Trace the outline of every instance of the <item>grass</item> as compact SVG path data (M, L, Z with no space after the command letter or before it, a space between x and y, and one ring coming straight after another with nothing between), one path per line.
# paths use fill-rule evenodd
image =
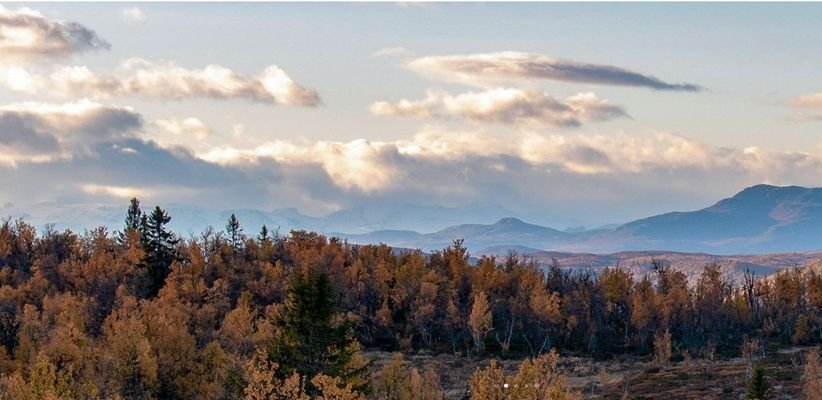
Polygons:
M688 362L674 362L669 368L658 368L652 364L650 358L619 357L606 361L596 361L591 358L579 357L564 357L560 364L570 386L582 393L584 399L621 399L627 387L628 399L694 399L705 400L709 399L734 400L744 399L747 383L745 362L738 358L721 358L711 362L699 359ZM801 361L807 348L795 348L767 353L764 359L759 361L766 371L766 377L772 389L773 399L801 399ZM419 368L425 365L433 365L442 378L447 400L465 398L467 380L476 368L488 366L488 359L467 359L445 354L437 355L423 354L406 355L406 359ZM378 366L386 362L392 354L385 352L368 352L368 356L375 358ZM515 370L520 360L501 360L503 367L510 372Z

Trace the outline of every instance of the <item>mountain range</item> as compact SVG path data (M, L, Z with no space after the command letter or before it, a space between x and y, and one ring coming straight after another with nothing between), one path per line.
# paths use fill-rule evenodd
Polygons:
M294 229L311 230L326 233L332 232L365 233L377 230L408 229L424 232L432 232L455 225L469 223L489 223L515 214L499 205L477 203L453 207L424 206L405 203L365 205L339 210L323 216L312 216L301 213L297 208L283 208L267 211L252 209L235 209L217 210L185 204L173 203L161 205L172 217L169 228L180 234L197 234L210 226L221 231L231 214L235 213L248 234L255 233L264 224L271 230L279 229L282 234ZM70 229L77 232L102 226L112 230L121 229L126 211L127 201L121 207L104 204L74 204L42 203L31 206L20 207L13 204L0 205L0 218L24 219L38 228L42 228L47 224L53 224L56 229ZM559 220L574 223L573 219ZM144 209L154 205L143 204Z
M264 224L283 233L293 229L312 230L348 239L352 243L385 243L394 247L419 248L428 251L444 248L460 237L474 254L497 253L513 248L522 253L537 253L545 251L606 254L627 251L659 250L723 255L798 252L811 252L822 248L822 188L787 186L756 185L700 210L660 214L618 225L594 229L558 229L523 221L522 217L498 205L475 204L453 207L423 206L410 204L366 205L342 210L323 216L304 215L294 207L265 211L251 209L215 210L182 204L169 204L164 207L172 217L170 228L183 235L199 233L209 225L220 231L231 213L236 213L247 233L252 234ZM78 231L104 225L114 231L122 226L126 208L106 205L66 205L46 203L22 209L10 204L0 207L0 216L7 218L23 218L40 228L49 222L59 229L69 228ZM553 221L557 218L546 214L540 221Z
M793 186L756 185L745 189L730 198L724 199L708 207L694 211L666 213L626 223L613 228L576 231L564 231L527 223L517 218L502 218L491 224L463 224L426 234L409 231L384 230L361 234L337 234L354 243L384 243L394 246L432 250L444 247L456 238L463 238L466 246L477 254L487 249L514 248L522 252L533 253L543 250L602 253L645 250L664 250L682 252L698 252L725 255L794 252L807 252L822 249L822 188L808 188Z

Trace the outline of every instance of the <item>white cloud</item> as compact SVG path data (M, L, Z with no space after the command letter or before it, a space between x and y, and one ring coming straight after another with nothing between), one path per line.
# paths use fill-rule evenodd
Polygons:
M40 12L26 8L21 8L14 10L7 9L0 5L0 56L6 61L12 58L45 58L64 57L72 54L90 50L107 49L111 46L92 30L78 23L72 22L62 22L46 18Z
M81 190L87 194L96 195L103 195L110 196L122 199L129 199L134 197L143 198L152 194L151 191L141 188L94 184L89 183L81 185Z
M85 66L58 66L49 74L38 74L16 67L0 68L0 82L12 89L33 93L43 93L51 96L105 98L117 96L137 95L169 100L179 100L198 97L225 99L242 98L257 102L314 107L319 105L321 101L317 92L297 84L281 69L274 65L267 66L257 77L249 77L220 65L212 64L200 69L184 68L170 62L153 62L138 58L133 58L123 62L115 75L96 72ZM16 76L25 76L26 80L12 79Z
M508 51L504 52L420 57L406 64L409 69L432 78L475 86L496 86L503 82L514 80L548 80L589 84L643 87L656 90L687 91L693 92L703 90L699 85L688 83L669 83L649 75L610 65L593 64L555 58L547 55Z
M128 20L137 22L145 20L145 12L140 8L136 6L124 8L121 11L121 15Z
M421 118L461 118L474 121L524 125L563 126L579 126L584 121L601 121L628 116L622 108L599 98L593 93L581 93L563 100L558 100L546 93L538 91L529 91L512 88L496 88L478 92L470 92L454 95L441 90L429 90L424 100L414 101L404 99L396 103L378 102L371 105L370 110L374 115L391 115Z
M410 57L415 55L415 51L400 46L395 47L384 47L376 51L372 55L372 57Z
M210 128L197 118L190 117L181 120L179 119L160 119L153 121L158 127L167 132L179 137L184 141L199 140L205 140L210 134Z
M0 64L0 83L12 90L31 94L35 92L38 84L37 77L33 76L27 69L18 66L6 65Z
M385 160L395 148L391 143L373 142L361 139L349 142L320 141L313 143L304 142L276 141L265 143L250 149L243 150L230 147L215 148L201 155L202 159L220 164L235 165L249 162L254 163L262 159L268 158L287 165L318 165L324 170L335 184L344 189L355 189L367 192L375 191L391 185L393 181L404 175L403 171Z
M653 132L637 135L619 133L604 135L576 135L542 134L525 131L503 136L488 133L444 131L436 128L427 128L409 140L385 141L358 140L347 142L320 141L316 142L277 140L246 149L227 147L216 148L200 154L201 159L226 165L251 165L269 160L288 165L315 166L321 168L338 188L369 193L375 193L426 187L433 189L432 179L444 182L437 190L471 191L471 179L465 181L467 175L492 173L500 187L516 182L526 174L537 180L552 181L559 175L577 177L581 182L590 181L589 177L599 177L615 182L635 180L653 182L662 186L678 184L680 179L734 176L741 181L791 183L797 178L807 179L822 172L822 151L806 152L786 152L766 151L754 147L742 149L715 148L698 141L664 132Z

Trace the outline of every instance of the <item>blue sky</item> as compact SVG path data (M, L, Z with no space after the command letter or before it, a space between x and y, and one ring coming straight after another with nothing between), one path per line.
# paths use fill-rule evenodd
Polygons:
M9 133L0 136L0 183L20 190L0 192L0 201L21 208L42 202L119 204L133 194L158 203L183 202L218 208L247 207L265 209L292 206L316 215L351 206L402 201L425 205L498 204L523 215L558 214L588 224L623 221L662 211L699 208L755 183L822 185L822 95L822 51L822 4L593 4L377 4L5 3L1 27L24 19L70 31L73 21L109 46L73 40L46 43L36 34L19 43L0 42L0 122ZM651 88L602 78L615 70L665 83L699 85L699 91ZM267 76L276 87L261 84Z

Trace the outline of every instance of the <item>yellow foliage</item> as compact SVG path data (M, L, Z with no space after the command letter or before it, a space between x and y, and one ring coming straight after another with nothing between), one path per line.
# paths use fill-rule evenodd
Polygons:
M523 361L514 375L507 376L496 361L492 360L488 368L477 370L472 376L469 382L469 392L471 400L575 400L581 398L579 394L568 389L565 383L565 376L559 372L557 365L559 357L553 348L549 353L544 354L537 358Z

